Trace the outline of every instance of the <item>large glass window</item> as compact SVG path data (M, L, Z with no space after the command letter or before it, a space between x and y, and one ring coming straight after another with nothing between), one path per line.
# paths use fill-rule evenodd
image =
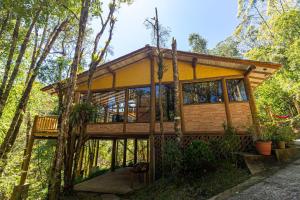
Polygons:
M226 81L227 83L227 88L228 92L229 100L233 102L236 101L246 101L248 100L243 79L231 79Z
M173 84L165 84L167 85L162 85L162 97L163 111L163 115L164 121L173 121L174 119L174 88ZM160 116L159 101L159 88L157 84L156 89L156 120L160 120Z
M128 122L149 122L150 118L150 87L147 87L143 88L139 88L129 89L128 109Z
M97 93L93 93L92 99L92 103L96 108L96 115L93 122L98 123L118 122L122 122L124 121L125 101L125 90L120 90L118 91L113 91ZM84 95L80 98L84 101L86 97L86 95Z
M191 104L210 103L214 103L223 102L222 86L221 81L208 81L210 82L205 82L189 83L183 84L183 98L184 104Z

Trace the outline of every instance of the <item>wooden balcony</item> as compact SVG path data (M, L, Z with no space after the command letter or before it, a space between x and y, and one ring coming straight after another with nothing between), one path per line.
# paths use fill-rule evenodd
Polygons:
M56 137L57 135L58 130L57 129L58 120L58 116L52 115L54 116L36 116L34 122L32 131L35 136L50 137Z

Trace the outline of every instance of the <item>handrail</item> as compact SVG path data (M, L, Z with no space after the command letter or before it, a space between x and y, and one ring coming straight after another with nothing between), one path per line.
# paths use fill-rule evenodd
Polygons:
M35 116L34 124L33 127L33 131L31 132L35 133L52 132L57 132L57 130L58 116L52 115L50 116Z

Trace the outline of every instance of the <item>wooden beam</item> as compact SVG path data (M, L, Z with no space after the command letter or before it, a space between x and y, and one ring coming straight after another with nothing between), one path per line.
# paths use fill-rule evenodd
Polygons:
M227 123L228 128L229 127L232 127L232 119L230 107L229 102L228 92L227 87L226 80L224 77L222 80L223 95L225 108Z
M123 165L122 163L123 167L126 167L127 155L127 138L124 139L123 150Z
M197 79L196 68L198 59L195 57L192 59L193 74L193 78L194 80Z
M138 147L137 138L135 138L134 141L134 164L138 163L137 162L137 155Z
M116 140L115 137L112 141L112 147L111 162L111 171L115 171L115 164L116 158L115 160L116 154Z
M256 69L256 66L252 65L250 65L244 74L244 76L249 76L249 75L252 71Z
M182 82L179 83L179 88L180 88L179 90L180 94L179 92L180 96L180 106L181 114L180 112L181 116L181 125L182 133L184 134L186 129L185 128L184 112L183 105L183 92L182 87L183 89L182 84Z

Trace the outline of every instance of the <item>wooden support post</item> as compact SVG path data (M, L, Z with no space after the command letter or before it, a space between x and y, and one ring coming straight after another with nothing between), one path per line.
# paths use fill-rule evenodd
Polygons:
M128 120L128 107L129 93L129 89L126 89L125 92L125 102L124 115L123 130L124 135L126 133L126 129Z
M112 147L111 162L111 171L115 171L115 163L116 149L116 139L113 139L112 142Z
M193 74L193 78L194 80L197 79L196 69L197 61L198 61L197 58L194 57L192 60Z
M127 151L127 139L128 138L124 139L123 152L123 167L126 167Z
M154 140L155 128L156 112L155 108L156 108L155 104L156 96L155 74L155 68L154 63L155 63L153 55L151 54L149 57L150 61L150 65L151 77L150 76L151 84L151 88L150 107L150 125L149 132L150 130L149 137L150 147L149 151L150 155L149 162L150 160L149 168L149 172L150 182L154 182L155 180L155 147Z
M137 157L138 145L136 137L134 140L134 164L138 163L137 162Z
M227 121L227 125L228 127L232 127L232 120L230 107L229 102L228 92L227 87L226 81L223 77L222 81L223 95L225 107L226 117Z
M117 138L116 143L116 147L115 158L116 162L115 160L116 163L116 166L119 166L118 157L119 145L119 141Z
M98 163L99 151L99 141L97 138L96 145L96 151L95 160L95 164L94 164L97 168Z
M259 135L261 132L258 119L257 110L255 102L255 98L251 86L250 82L249 77L247 74L244 78L245 85L249 100L249 104L251 112L253 124L254 124L255 130Z

